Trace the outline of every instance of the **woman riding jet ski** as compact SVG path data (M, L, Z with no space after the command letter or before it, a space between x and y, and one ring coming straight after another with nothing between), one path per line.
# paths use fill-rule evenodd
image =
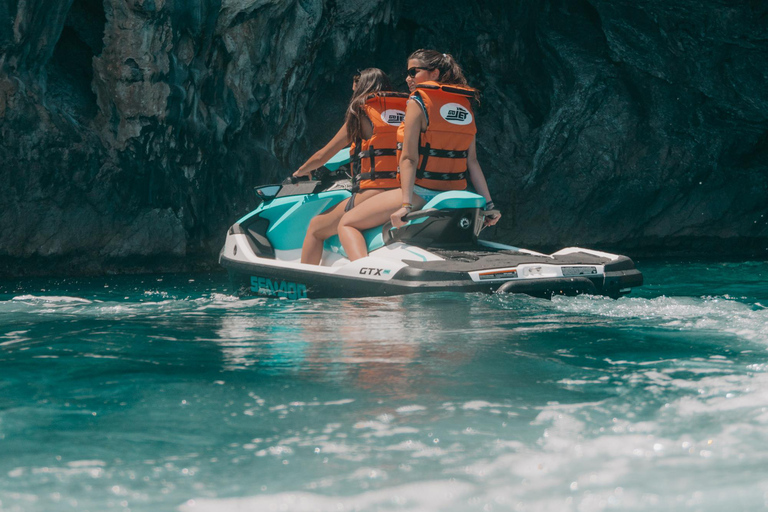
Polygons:
M643 283L642 275L628 257L578 248L566 248L550 255L477 239L486 217L498 214L486 208L486 200L480 195L464 190L443 192L428 201L422 209L405 215L406 225L396 230L390 223L363 231L368 256L350 262L336 235L324 241L321 265L301 263L302 244L310 221L317 215L348 199L351 195L348 176L344 172L350 159L348 150L342 150L310 181L287 180L285 184L260 187L255 190L262 202L256 209L239 220L229 230L218 260L229 272L236 290L241 293L293 299L378 296L440 291L521 293L548 298L555 294L595 294L617 298Z
M355 156L352 162L356 164L353 170L352 196L319 214L311 221L304 239L301 262L317 264L321 261L324 241L337 233L339 221L345 213L388 189L398 188L396 152L397 130L403 119L407 94L392 92L391 82L385 73L377 68L368 68L355 75L352 88L353 94L346 111L345 122L333 138L292 175L297 178L308 176L336 153L351 143L350 154Z

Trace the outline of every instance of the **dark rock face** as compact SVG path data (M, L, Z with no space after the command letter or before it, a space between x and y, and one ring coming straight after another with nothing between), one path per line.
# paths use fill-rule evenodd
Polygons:
M279 180L311 154L340 126L356 67L380 66L404 89L405 57L418 46L449 50L464 67L471 84L483 90L483 102L477 110L479 155L495 199L506 215L492 236L501 241L543 250L573 244L634 254L766 255L768 247L768 8L765 2L584 0L523 1L508 5L486 1L303 0L32 0L0 4L0 275L189 269L213 267L227 226L254 205L252 186Z

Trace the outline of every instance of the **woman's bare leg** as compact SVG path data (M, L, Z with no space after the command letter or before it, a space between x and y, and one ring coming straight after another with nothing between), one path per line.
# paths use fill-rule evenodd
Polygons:
M316 216L311 220L302 246L301 263L305 263L319 265L322 257L323 245L325 240L336 234L339 221L346 211L344 211L349 199L345 199L330 209Z
M390 215L402 205L402 193L399 188L385 191L372 200L354 208L343 216L338 225L338 235L348 257L351 261L368 256L366 243L361 231L381 225L390 220ZM419 196L414 195L414 206L421 207L424 203Z
M324 241L337 234L338 225L339 221L345 213L345 209L349 199L346 199L330 209L316 216L311 220L303 243L302 250L301 262L311 264L319 265L322 259L323 247ZM358 192L355 197L355 209L360 204L384 191L380 189L370 189Z

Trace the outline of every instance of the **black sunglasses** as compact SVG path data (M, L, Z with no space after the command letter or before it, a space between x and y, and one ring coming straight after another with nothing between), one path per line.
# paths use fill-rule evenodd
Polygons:
M412 67L407 70L407 74L409 77L414 78L420 69L421 70L425 70L430 71L434 69L435 68L419 67Z

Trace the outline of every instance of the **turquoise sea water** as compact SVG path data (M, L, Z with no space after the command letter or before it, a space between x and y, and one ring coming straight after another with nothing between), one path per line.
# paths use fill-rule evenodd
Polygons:
M428 511L759 510L768 506L768 263L637 262L647 285L620 301L589 297L541 299L445 293L374 299L295 301L256 298L240 299L228 295L225 275L144 276L0 282L0 511L372 511L389 510Z

